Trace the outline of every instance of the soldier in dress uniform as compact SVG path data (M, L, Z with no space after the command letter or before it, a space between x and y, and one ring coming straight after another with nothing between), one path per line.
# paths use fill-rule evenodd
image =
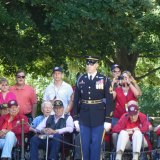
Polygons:
M113 97L111 93L110 92L110 86L111 84L109 79L105 76L97 72L98 64L98 58L94 56L88 56L86 59L86 73L80 76L77 81L76 85L74 101L74 109L73 107L74 115L73 115L75 127L77 131L80 130L81 139L82 145L82 150L83 160L100 160L101 143L102 141L103 133L104 129L107 131L109 131L111 127L111 113L113 110Z

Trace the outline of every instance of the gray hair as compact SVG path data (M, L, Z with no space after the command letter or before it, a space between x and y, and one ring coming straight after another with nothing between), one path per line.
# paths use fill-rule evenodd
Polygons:
M41 105L41 110L43 110L43 108L47 105L51 106L52 109L53 107L53 106L51 102L49 101L44 101Z
M3 77L4 78L0 78L0 84L3 84L1 83L6 82L8 85L8 80L7 79Z

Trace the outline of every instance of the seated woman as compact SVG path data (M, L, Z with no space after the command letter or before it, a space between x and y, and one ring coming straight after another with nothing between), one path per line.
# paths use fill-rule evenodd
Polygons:
M38 128L37 132L36 129L35 131L37 134L38 132L38 134L32 137L30 143L30 153L31 159L38 160L38 149L41 148L45 149L46 147L46 136L49 136L49 142L48 146L49 150L48 159L50 160L55 159L53 160L58 160L58 155L60 147L60 142L55 139L62 139L61 134L69 132L69 133L73 132L74 125L72 117L68 115L64 115L64 109L63 102L60 100L55 100L54 103L54 109L55 115L50 115L46 121L45 128L43 124L44 129Z
M44 115L40 115L35 118L31 124L31 126L29 130L35 133L41 132L46 126L46 122L48 118L51 114L53 111L53 107L51 102L47 101L46 101L44 102L43 102L41 106L41 110L43 114Z
M125 149L132 149L133 155L133 159L131 160L138 160L139 154L140 156L140 152L142 145L142 140L144 143L143 142L144 147L149 147L151 150L151 145L148 139L147 135L146 134L143 138L143 133L145 133L149 131L149 127L150 123L149 123L146 115L140 112L138 106L135 104L130 104L128 107L128 113L125 113L120 119L117 124L113 127L112 132L115 133L119 133L118 138L116 150L116 160L120 160L122 159L122 155ZM132 141L132 146L131 144Z
M25 125L24 126L24 133L26 133L29 131L28 120L26 116L19 114L19 107L17 101L13 100L12 100L8 102L9 113L0 117L0 149L2 149L2 151L1 158L6 160L7 159L11 159L11 155L12 149L16 144L18 140L21 140L22 127L21 123L22 119L24 120L24 124L27 124Z

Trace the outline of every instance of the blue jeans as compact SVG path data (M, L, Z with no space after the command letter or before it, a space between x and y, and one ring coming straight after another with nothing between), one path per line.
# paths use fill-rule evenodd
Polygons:
M16 145L17 139L15 135L12 131L9 131L6 135L5 137L0 139L0 149L2 149L1 159L2 158L11 158L11 156L12 148Z
M30 159L33 160L39 160L38 154L38 150L41 149L46 149L46 145L47 139L41 139L37 136L33 136L31 139L30 144ZM48 152L48 159L58 160L58 154L60 149L60 145L61 143L53 138L50 138L49 141L48 146L49 144L48 149L49 149ZM58 139L61 139L61 135L57 134L55 134L54 137Z
M84 125L80 125L80 131L82 147L83 160L100 160L101 148L102 137L104 129L104 126L102 125L94 127L89 127Z
M113 127L117 124L119 119L117 118L112 117L112 127Z

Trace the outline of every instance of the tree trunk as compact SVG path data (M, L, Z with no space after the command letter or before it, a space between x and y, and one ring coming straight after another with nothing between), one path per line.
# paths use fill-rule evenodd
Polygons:
M125 48L121 48L115 55L114 61L115 63L120 65L122 69L122 71L126 70L130 71L133 76L135 76L135 69L138 58L139 53L138 55L138 53L134 53L130 54L128 49L124 47Z

